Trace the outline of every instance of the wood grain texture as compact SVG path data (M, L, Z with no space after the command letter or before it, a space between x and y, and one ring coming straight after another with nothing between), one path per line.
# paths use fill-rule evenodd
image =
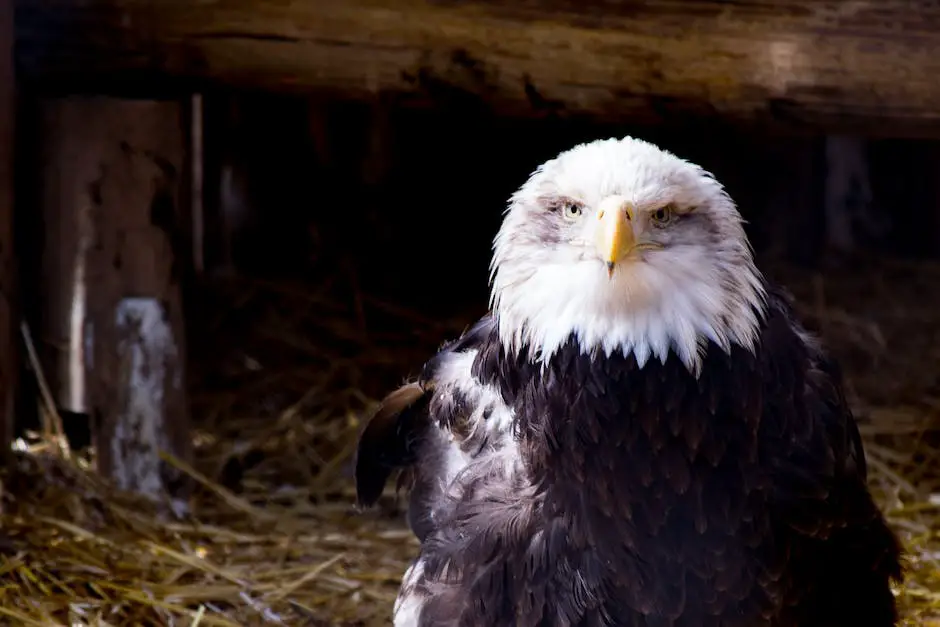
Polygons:
M100 472L114 480L119 487L156 496L163 490L173 491L185 483L176 473L159 459L160 449L186 460L189 455L189 425L186 389L186 342L182 307L181 260L189 260L179 207L185 200L183 177L186 146L181 102L72 97L45 100L41 105L43 215L45 219L47 248L57 249L44 261L45 281L49 285L45 306L76 313L76 269L83 269L85 302L83 343L92 349L82 353L87 381L87 409L95 418L94 438ZM60 389L66 388L72 375L67 367L73 356L69 355L60 371ZM60 393L60 402L72 399Z
M639 116L654 119L677 111L843 128L861 124L876 133L886 129L940 134L940 5L924 0L845 1L841 0L714 0L630 1L523 0L509 4L492 0L319 0L315 2L244 0L193 3L187 0L18 0L18 49L20 69L29 80L51 86L61 80L75 88L117 90L116 78L153 88L161 77L213 80L232 85L279 89L326 89L363 97L387 90L430 100L457 87L476 95L499 110L524 114L557 110L612 119Z
M7 445L13 437L15 397L18 369L18 349L15 308L17 301L17 293L14 246L13 210L14 204L14 173L13 168L15 112L16 105L13 60L13 0L0 0L0 457L9 450Z

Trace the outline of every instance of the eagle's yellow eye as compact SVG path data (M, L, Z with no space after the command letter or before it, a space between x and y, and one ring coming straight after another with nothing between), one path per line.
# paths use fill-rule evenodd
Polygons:
M570 220L576 219L582 215L582 208L578 205L574 203L568 203L564 205L563 212L564 217Z
M651 221L658 226L662 226L669 223L673 216L672 208L669 206L664 206L651 213Z

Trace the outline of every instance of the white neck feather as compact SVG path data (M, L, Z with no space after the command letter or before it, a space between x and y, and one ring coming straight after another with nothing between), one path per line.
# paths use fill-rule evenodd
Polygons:
M760 321L765 309L765 296L762 278L746 250L729 251L738 263L727 265L718 260L703 260L695 249L672 251L668 258L655 259L663 263L636 263L616 270L611 279L599 265L586 263L550 263L540 266L508 264L494 267L491 305L496 316L500 338L507 350L513 353L525 348L534 360L547 361L574 334L584 354L602 352L608 356L617 351L627 355L633 354L641 368L652 356L664 362L673 351L694 375L700 372L704 349L709 340L728 352L734 343L752 351L758 338Z

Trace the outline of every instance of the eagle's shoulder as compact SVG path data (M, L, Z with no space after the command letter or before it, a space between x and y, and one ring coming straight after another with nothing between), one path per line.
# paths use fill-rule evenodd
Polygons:
M811 469L820 476L863 483L867 480L867 466L858 424L846 397L844 378L838 362L815 335L809 332L798 318L794 309L792 296L780 287L772 285L768 292L768 312L760 346L760 358L763 384L767 388L764 397L775 406L765 407L764 420L784 420L788 423L781 432L815 461L815 466L825 466L825 472L819 473L820 468Z
M773 493L770 502L773 518L789 538L788 564L813 565L789 590L790 604L826 623L821 617L837 617L849 624L895 624L895 604L886 581L902 579L901 544L887 523L868 489L865 453L857 421L846 398L844 379L837 360L798 322L789 296L779 290L770 294L767 320L761 347L765 405L762 418L762 446L772 474ZM845 599L866 597L864 609L846 611Z
M473 372L473 364L482 353L492 350L496 343L495 324L488 313L455 340L446 344L424 365L417 380L401 386L383 399L360 436L357 449L355 476L359 503L368 506L376 503L393 471L408 469L412 480L409 518L420 538L427 529L427 518L447 486L474 459L501 446L510 430L511 415L496 389L482 382Z

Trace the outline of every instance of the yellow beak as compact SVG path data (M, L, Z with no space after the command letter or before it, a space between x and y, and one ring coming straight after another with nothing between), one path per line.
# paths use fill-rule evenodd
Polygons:
M621 196L611 196L604 199L598 206L597 217L599 224L597 229L596 246L601 259L607 264L608 276L612 276L615 264L629 254L635 246L635 237L633 229L634 208L631 203Z

